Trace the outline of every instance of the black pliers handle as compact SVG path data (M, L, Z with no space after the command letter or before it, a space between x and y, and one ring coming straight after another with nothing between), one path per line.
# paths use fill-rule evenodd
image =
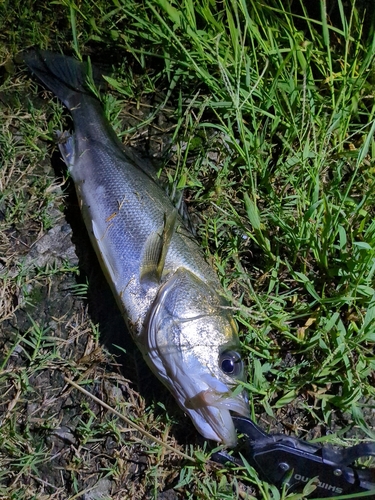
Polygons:
M323 498L341 495L351 495L353 499L357 498L355 494L367 492L366 499L375 499L375 468L361 468L353 465L356 460L363 457L375 456L375 443L364 443L348 448L333 449L327 446L320 446L302 441L296 438L280 434L267 434L249 418L233 416L233 420L238 433L244 435L234 453L240 453L262 478L268 482L280 487L287 483L291 490L301 490L310 479L317 478L317 487L311 496L315 498ZM223 451L213 454L212 459L224 463L229 461L241 465L243 461Z

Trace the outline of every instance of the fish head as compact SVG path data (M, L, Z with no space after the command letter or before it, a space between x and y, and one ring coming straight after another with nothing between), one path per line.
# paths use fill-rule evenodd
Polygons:
M228 304L216 291L214 286L210 286L188 270L179 268L174 274L160 289L149 315L146 328L146 344L143 350L146 360L153 371L171 391L181 407L191 418L196 428L205 438L214 440L230 447L235 446L237 439L231 412L244 416L249 416L248 401L245 391L241 387L241 383L244 379L244 368L241 356L236 324L232 317Z

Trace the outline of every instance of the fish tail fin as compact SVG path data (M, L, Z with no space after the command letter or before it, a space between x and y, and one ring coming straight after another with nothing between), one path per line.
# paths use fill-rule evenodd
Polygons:
M82 93L92 95L88 88L88 82L98 83L100 80L97 74L93 75L91 65L80 62L72 57L68 57L61 54L55 53L48 51L31 51L23 55L24 61L29 68L70 110L78 105Z

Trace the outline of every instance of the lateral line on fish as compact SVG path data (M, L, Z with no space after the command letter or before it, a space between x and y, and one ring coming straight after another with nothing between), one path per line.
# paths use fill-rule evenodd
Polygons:
M122 420L128 425L153 441L158 444L171 451L175 453L181 457L194 463L196 463L196 459L178 450L172 446L158 438L157 438L127 417L115 409L110 406L99 398L95 396L72 380L64 375L63 376L64 381L82 393L90 398L101 406L117 416ZM144 444L145 444L141 439L134 437L135 440Z

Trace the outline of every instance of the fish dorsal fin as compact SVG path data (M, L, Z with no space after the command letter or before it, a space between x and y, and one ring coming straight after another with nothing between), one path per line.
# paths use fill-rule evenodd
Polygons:
M164 214L164 222L162 226L148 236L144 246L140 269L140 281L143 286L147 285L160 283L165 264L166 257L175 228L177 219L177 210L175 209L168 215Z

